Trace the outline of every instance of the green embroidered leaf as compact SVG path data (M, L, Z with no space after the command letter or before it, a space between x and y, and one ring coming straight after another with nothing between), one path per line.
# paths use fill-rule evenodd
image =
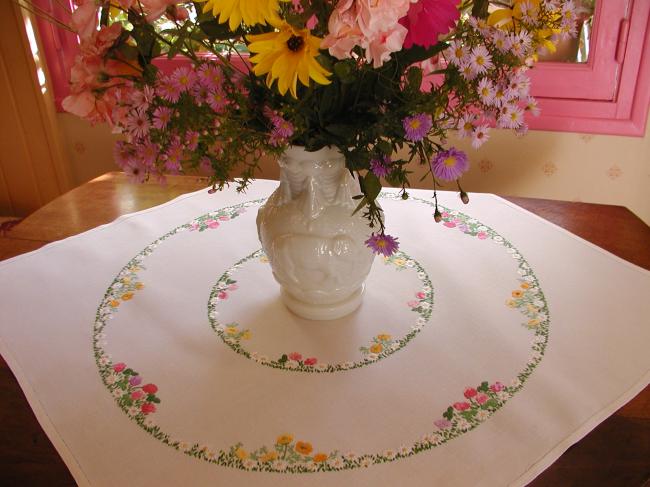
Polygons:
M498 407L498 401L494 399L490 399L482 406L484 410L485 409L492 409Z
M478 391L483 392L488 392L488 382L485 381L481 383L481 384L477 389Z
M474 419L472 418L476 415L477 411L473 409L471 409L463 411L460 413L465 419L469 420Z
M278 362L282 364L286 363L288 360L288 356L285 354L283 354L279 360L278 358Z
M130 368L128 368L123 371L124 376L125 375L137 375L137 373L133 370Z
M454 411L453 407L450 406L443 415L444 418L451 421L453 417L454 413Z

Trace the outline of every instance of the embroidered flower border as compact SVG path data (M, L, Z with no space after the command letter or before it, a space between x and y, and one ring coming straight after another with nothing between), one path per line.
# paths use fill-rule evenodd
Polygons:
M416 261L403 252L399 252L390 258L384 259L384 263L395 267L400 270L407 268L414 269L421 284L411 309L418 317L407 334L397 339L386 340L381 343L377 342L377 336L372 339L375 346L381 346L381 350L370 351L371 347L360 346L361 360L334 363L322 363L315 357L303 357L302 353L294 352L286 353L275 359L270 358L255 351L251 352L243 346L242 341L250 338L251 332L247 329L241 329L238 322L222 323L218 320L217 307L220 301L229 298L229 293L237 288L237 282L233 276L240 267L253 260L266 258L264 252L260 249L238 261L223 273L213 287L208 302L208 318L212 328L226 345L235 352L264 366L294 372L321 373L332 373L360 368L386 358L406 346L424 327L430 319L434 303L434 294L431 281L424 268Z
M184 230L203 230L219 227L208 221L219 215L235 218L247 207L263 203L264 198L208 213L190 223L177 227L145 248L122 269L109 287L97 311L93 336L93 349L99 373L107 389L112 392L119 407L144 430L163 443L190 456L218 465L249 471L296 473L335 471L367 467L408 457L441 445L475 428L490 417L521 389L542 359L548 343L550 319L548 304L536 276L528 263L512 244L489 227L461 212L440 207L446 227L458 229L464 233L501 246L516 260L522 294L506 301L506 305L518 311L528 319L523 325L534 333L530 355L526 365L507 386L497 381L491 384L485 381L474 388L466 388L461 399L448 407L434 422L436 430L427 433L410 445L405 445L375 453L358 454L352 451L315 452L309 441L294 441L292 434L281 434L271 446L266 445L247 451L240 442L224 450L215 450L208 446L176 439L161 430L152 419L155 408L131 409L124 400L125 394L131 394L137 390L139 383L134 385L130 381L132 374L139 375L131 369L121 369L122 363L113 364L111 356L104 351L106 335L104 330L119 308L109 304L117 298L125 301L120 294L125 277L137 283L137 271L143 268L142 261L164 240ZM155 394L134 400L159 404L160 400ZM381 192L381 198L400 200L398 193ZM433 202L411 197L413 201L434 207ZM125 381L124 389L116 392L115 381Z

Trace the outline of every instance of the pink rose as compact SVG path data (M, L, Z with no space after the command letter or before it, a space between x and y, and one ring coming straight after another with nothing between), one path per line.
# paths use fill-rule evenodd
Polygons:
M221 216L220 215L219 220L224 221L229 221L230 218L227 216Z
M299 353L295 352L288 354L288 358L293 361L301 361L302 359L302 355Z
M407 302L407 305L412 308L418 307L420 303L418 302L420 301L411 301Z
M477 390L473 388L466 388L464 392L464 396L468 399L470 399L475 396L477 395Z
M147 402L143 404L142 403L141 410L145 415L150 413L154 413L156 410L156 408L154 404Z
M311 357L304 360L304 364L308 366L312 366L316 364L317 363L317 359L315 357Z
M153 384L150 383L143 386L142 385L142 390L148 394L155 394L158 390L157 386L154 384Z
M500 392L500 391L504 390L505 386L501 383L497 381L494 384L490 386L490 390L493 392Z
M114 364L113 367L114 372L119 373L123 371L126 367L126 364L124 363L116 363L118 364Z
M467 402L457 402L453 404L454 409L455 409L459 411L463 411L468 409L472 406Z
M224 300L228 298L228 294L224 291L222 291L218 293L218 299Z
M138 400L144 397L144 392L141 390L137 390L131 393L131 398L134 400Z
M482 394L478 394L475 399L477 403L482 405L482 404L486 403L488 399L489 399L487 395L480 393Z
M477 235L478 238L482 240L487 238L487 233L483 232L479 232Z
M426 294L423 292L419 292L415 294L418 299L424 299L426 298Z
M135 386L139 385L142 381L141 377L139 376L134 376L129 379L129 381L130 385Z
M447 221L443 223L443 225L449 228L453 228L457 225L453 222Z

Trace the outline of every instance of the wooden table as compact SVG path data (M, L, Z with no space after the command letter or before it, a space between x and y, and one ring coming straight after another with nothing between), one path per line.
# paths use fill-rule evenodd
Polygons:
M71 236L109 222L121 215L158 205L184 193L206 187L205 181L189 176L170 177L166 187L155 184L132 185L122 173L115 172L106 174L67 193L31 215L0 238L0 260L34 250L50 242ZM618 487L650 486L650 386L569 450L547 470L529 485L535 487L599 486ZM0 485L75 485L71 475L39 425L20 388L4 360L0 360ZM631 262L650 270L650 228L624 207L513 197L506 197L512 202Z

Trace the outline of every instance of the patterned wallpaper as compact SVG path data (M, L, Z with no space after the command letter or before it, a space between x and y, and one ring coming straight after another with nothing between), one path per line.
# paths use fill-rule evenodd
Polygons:
M521 196L609 204L625 206L650 225L650 123L648 123L645 138L553 132L532 131L524 137L515 136L510 131L492 130L489 141L477 152L465 141L450 140L470 155L472 166L461 182L465 191L488 192L502 195ZM117 169L112 162L112 143L118 138L105 126L90 127L87 123L68 114L58 114L62 134L72 163L72 172L76 182L80 184L105 172ZM277 179L278 170L273 161L264 161L262 178ZM433 187L429 179L415 185L426 188ZM423 168L416 168L415 182L424 174ZM450 183L445 189L456 189Z

